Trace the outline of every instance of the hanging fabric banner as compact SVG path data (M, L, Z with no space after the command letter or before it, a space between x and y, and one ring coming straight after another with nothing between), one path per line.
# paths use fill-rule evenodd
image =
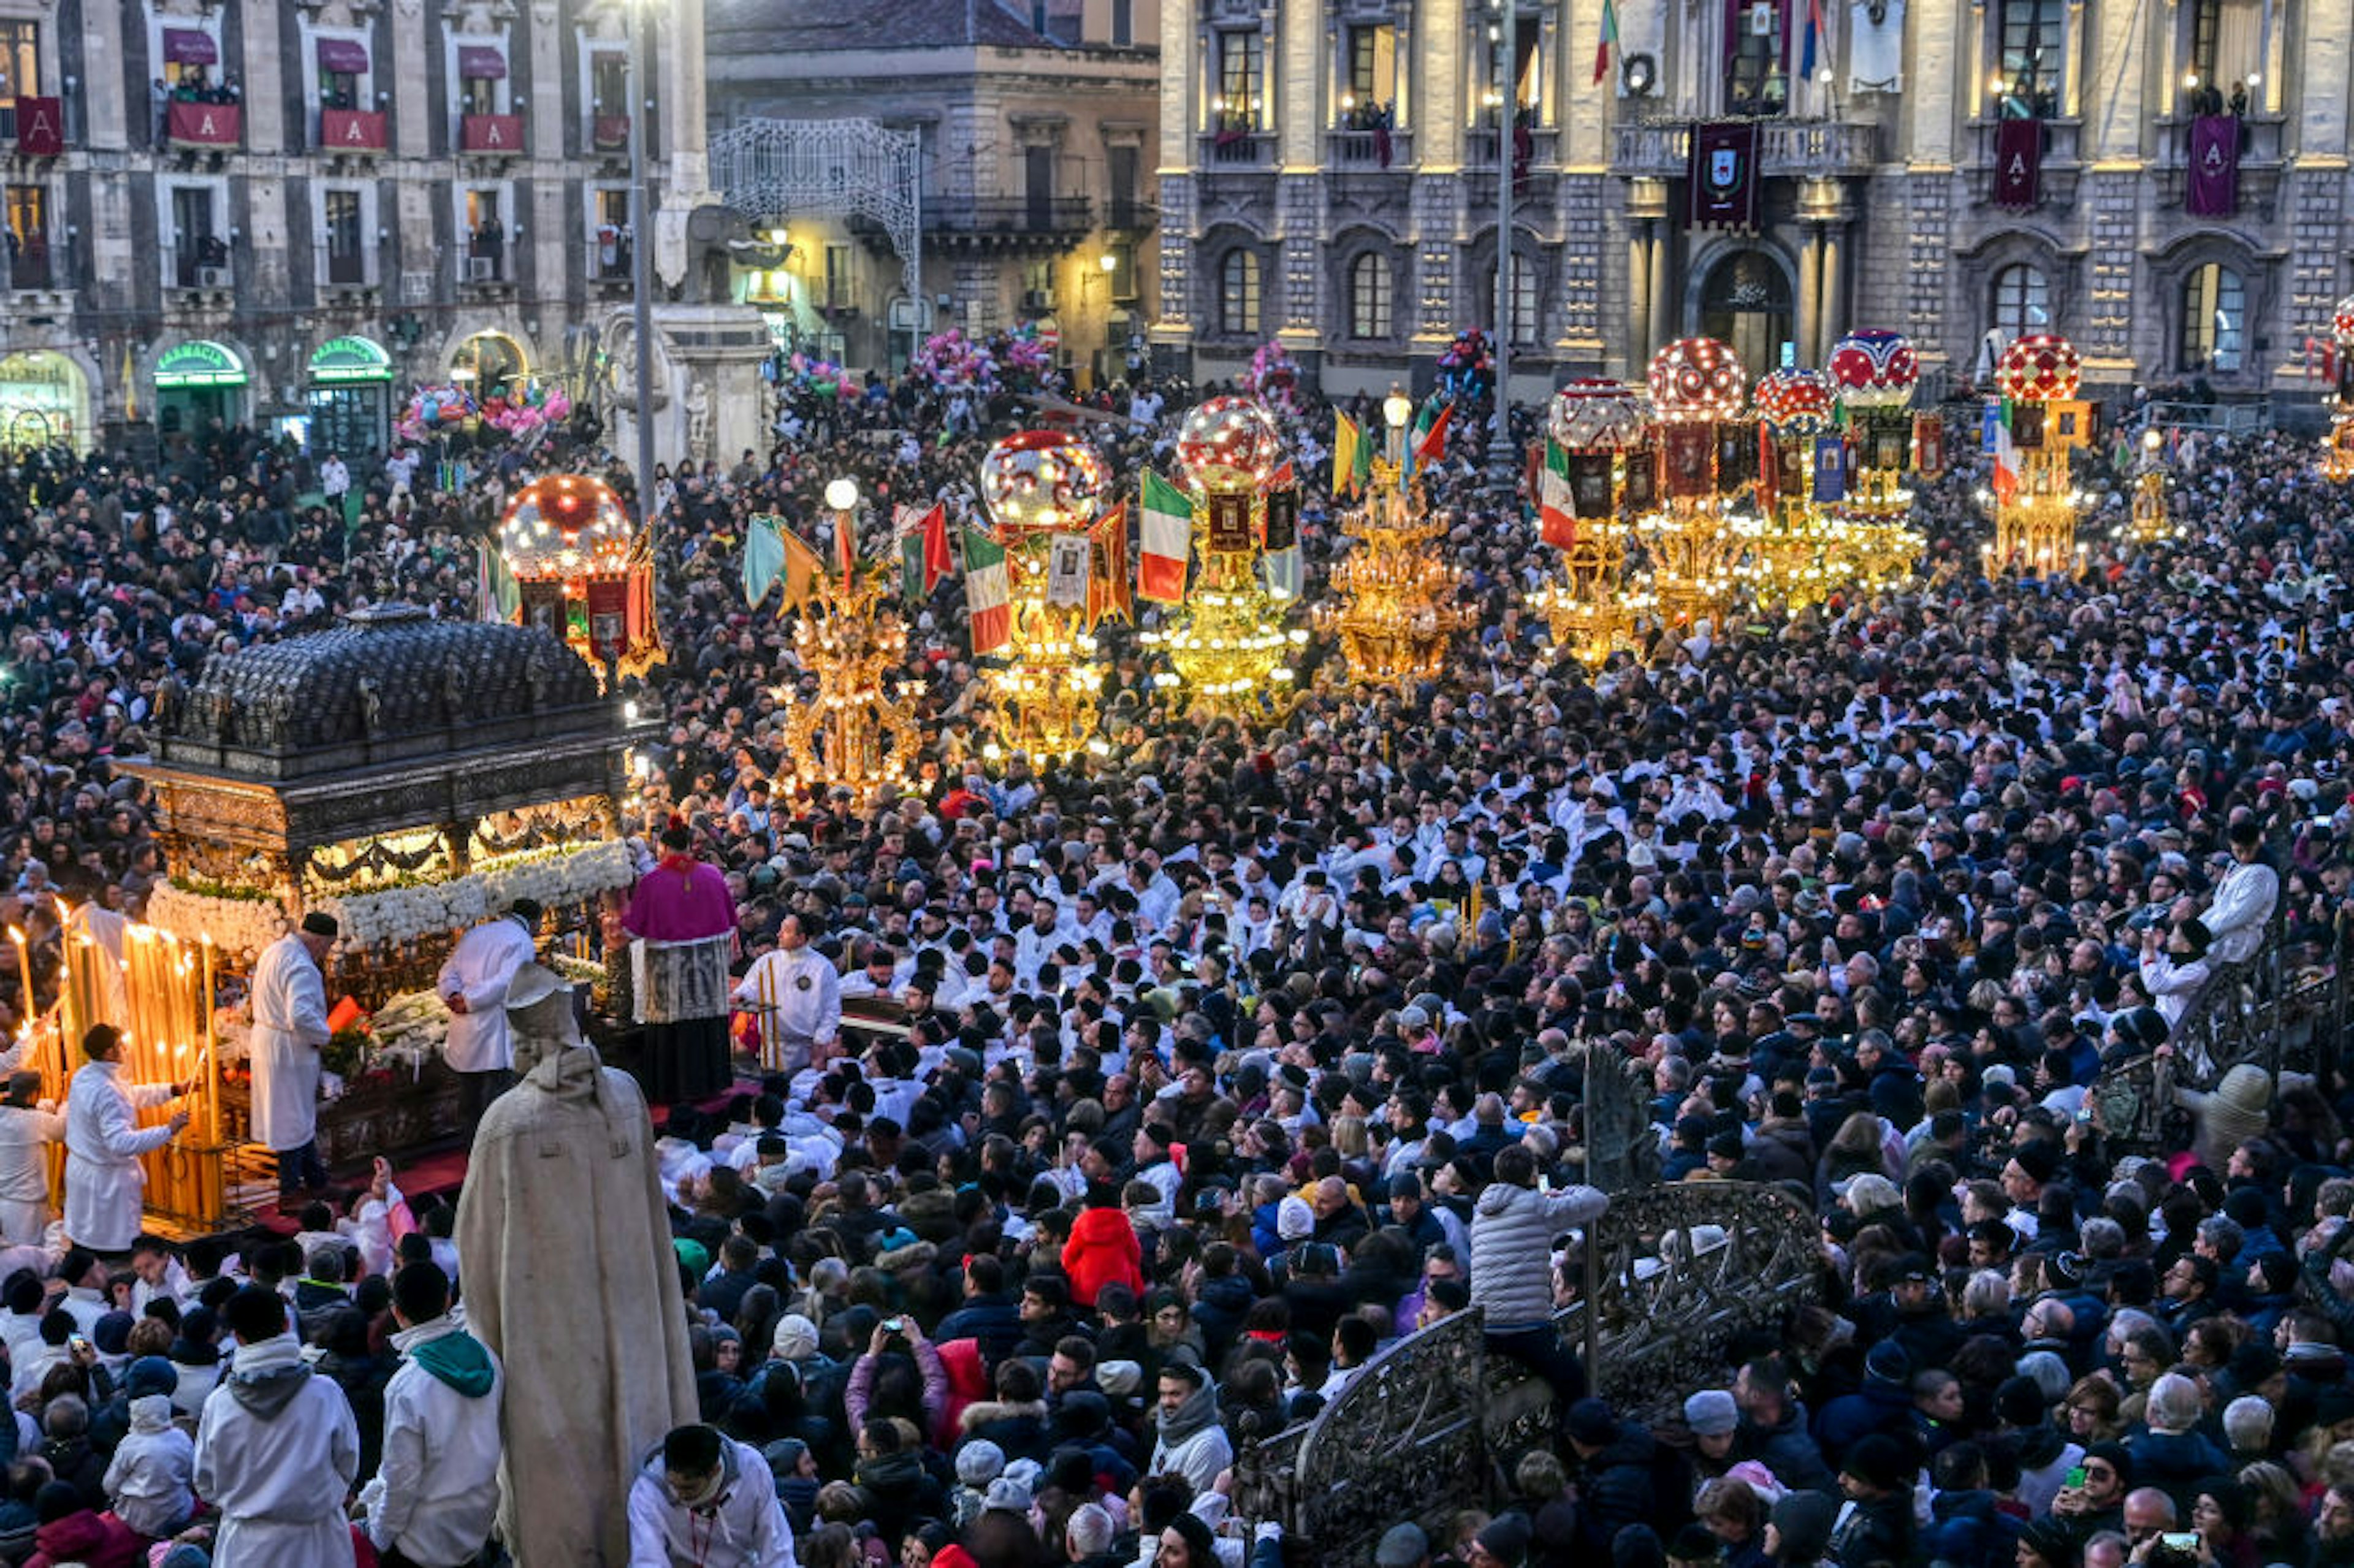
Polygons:
M1847 446L1844 439L1837 434L1818 438L1815 445L1814 462L1814 499L1819 504L1844 501L1847 492Z
M2200 115L2192 120L2190 134L2190 158L2185 187L2184 212L2193 216L2229 217L2236 213L2236 183L2242 122L2231 115Z
M2001 209L2028 210L2040 205L2040 161L2042 145L2042 123L2038 119L2009 118L1998 122L1992 205Z
M1688 228L1721 228L1754 232L1761 226L1763 185L1756 169L1761 129L1756 122L1697 122L1691 129L1690 159L1687 175Z
M1942 417L1933 413L1918 413L1914 418L1914 467L1923 479L1935 479L1945 473L1945 435Z

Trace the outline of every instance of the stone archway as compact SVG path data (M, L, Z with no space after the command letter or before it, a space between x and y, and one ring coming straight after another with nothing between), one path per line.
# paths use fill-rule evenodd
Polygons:
M1784 259L1764 247L1749 246L1722 251L1697 276L1691 315L1701 334L1723 340L1735 349L1752 382L1781 366L1784 344L1796 343L1795 289Z

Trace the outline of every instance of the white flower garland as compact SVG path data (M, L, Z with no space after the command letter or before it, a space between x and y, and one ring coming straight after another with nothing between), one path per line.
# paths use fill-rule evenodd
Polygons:
M290 924L283 908L274 900L237 899L191 892L164 878L148 892L145 922L189 940L199 941L207 936L230 959L251 959L286 932Z
M468 927L525 896L549 907L582 903L632 884L636 873L626 844L611 840L581 849L540 854L443 882L317 899L310 906L337 918L342 941L355 948L396 945ZM291 927L286 913L276 901L230 899L190 893L164 879L149 893L147 921L189 939L210 938L230 956L253 957Z

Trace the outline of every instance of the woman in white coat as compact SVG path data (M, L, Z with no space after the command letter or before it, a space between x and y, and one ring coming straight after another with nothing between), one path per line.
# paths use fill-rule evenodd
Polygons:
M66 1108L66 1230L71 1244L101 1254L118 1254L129 1249L142 1229L144 1177L138 1158L172 1141L191 1119L185 1107L162 1126L142 1128L136 1125L136 1110L161 1105L187 1093L188 1084L132 1085L121 1081L125 1048L120 1033L109 1024L91 1027L82 1041L88 1061L70 1080Z

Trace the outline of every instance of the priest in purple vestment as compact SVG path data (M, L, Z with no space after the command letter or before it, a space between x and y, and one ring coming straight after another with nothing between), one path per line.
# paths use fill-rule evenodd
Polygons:
M622 922L631 942L636 1020L646 1028L642 1072L651 1103L688 1104L723 1095L732 1085L729 1031L729 966L737 938L735 902L718 868L695 859L690 831L675 821L662 836L662 859L636 884Z

